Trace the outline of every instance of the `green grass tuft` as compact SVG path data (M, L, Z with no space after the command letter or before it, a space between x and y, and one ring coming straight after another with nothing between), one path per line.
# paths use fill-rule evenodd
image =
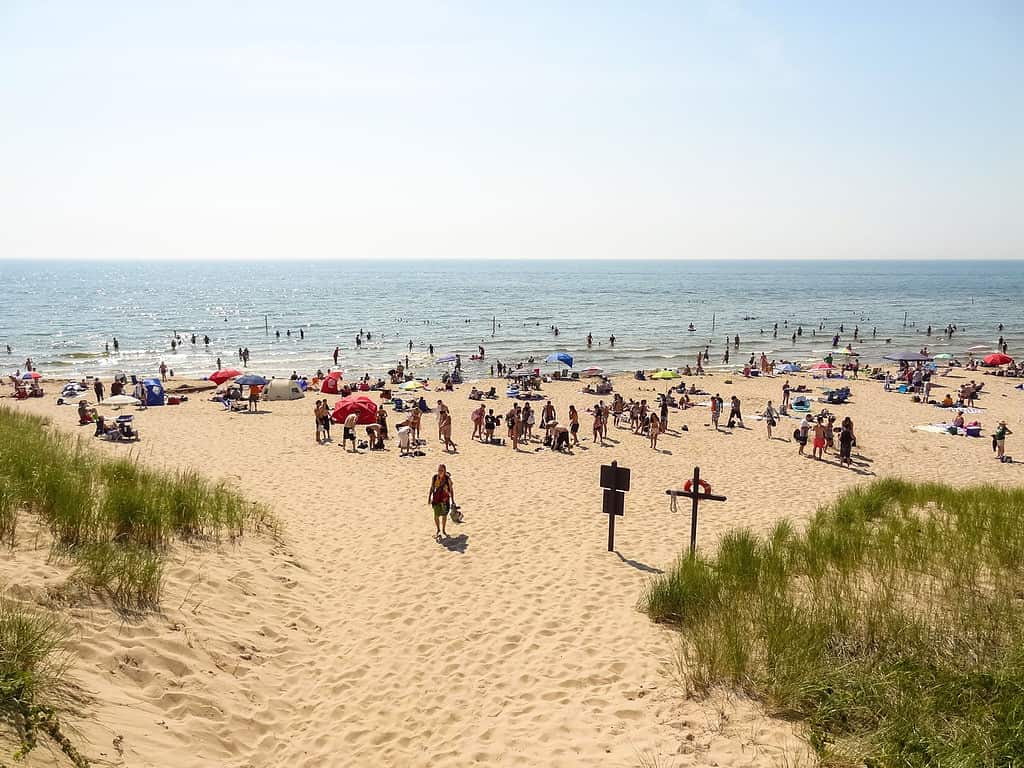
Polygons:
M720 684L738 688L762 699L773 711L807 722L811 743L826 766L1024 765L1024 490L985 486L959 488L889 479L851 490L814 516L800 535L788 521L777 524L765 538L740 529L724 535L715 558L686 558L651 583L641 603L653 620L678 625L683 633L682 654L689 688L700 693Z
M76 575L89 586L110 595L118 606L135 609L159 603L163 552L176 539L214 539L224 535L234 538L248 527L272 523L269 513L224 485L210 482L193 472L166 473L148 469L131 458L109 459L90 449L87 443L47 428L47 420L0 407L0 541L13 545L19 512L26 511L39 515L52 533L56 555L71 557L77 564Z

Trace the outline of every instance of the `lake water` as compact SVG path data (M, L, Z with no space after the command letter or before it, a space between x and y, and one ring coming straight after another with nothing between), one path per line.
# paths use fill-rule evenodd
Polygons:
M11 344L3 369L12 373L29 356L45 375L111 374L113 370L152 375L162 360L179 375L208 376L220 356L225 367L238 365L237 348L250 348L250 369L273 376L333 367L332 352L340 346L339 365L351 376L385 371L408 354L414 372L433 376L446 366L435 364L429 353L461 352L468 376L487 374L493 361L513 362L563 349L574 356L576 369L599 365L609 372L693 364L698 351L709 345L713 363L720 365L726 337L741 336L740 350L730 349L733 365L762 350L773 360L818 360L842 324L842 345L851 342L856 325L863 341L853 344L867 362L900 347L960 353L972 344L994 344L1002 321L1011 356L1024 345L1024 262L543 261L416 261L105 263L0 261L0 358ZM481 343L487 351L483 365L467 360ZM961 330L948 342L941 332L951 322ZM355 339L361 328L373 338L357 350ZM174 332L184 340L174 352L169 345ZM121 350L104 352L116 335ZM792 334L800 325L804 331L794 344ZM593 333L593 348L586 347L586 334Z

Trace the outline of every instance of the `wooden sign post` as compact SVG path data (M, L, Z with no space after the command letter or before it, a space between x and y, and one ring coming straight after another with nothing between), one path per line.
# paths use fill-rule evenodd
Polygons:
M692 480L687 482L686 487L682 490L666 490L666 494L672 497L674 509L675 498L681 496L692 499L690 549L690 556L695 555L698 514L698 505L700 500L717 501L726 501L726 497L711 494L710 484L701 480L699 467L695 467Z
M608 537L608 552L614 551L614 537L615 517L624 515L624 493L630 489L630 469L618 467L616 460L609 465L602 465L600 471L600 486L604 489L603 496L603 513L608 515L609 522Z

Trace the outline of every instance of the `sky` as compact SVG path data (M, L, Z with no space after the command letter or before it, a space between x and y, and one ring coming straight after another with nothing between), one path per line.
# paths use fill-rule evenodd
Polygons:
M0 0L0 259L621 258L1024 258L1024 2L1008 2L699 2L282 2L63 2Z

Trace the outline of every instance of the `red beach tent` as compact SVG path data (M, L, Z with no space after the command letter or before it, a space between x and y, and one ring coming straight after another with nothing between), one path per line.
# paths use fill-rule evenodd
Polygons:
M331 371L324 379L320 387L320 392L324 394L339 394L342 387L342 371Z

